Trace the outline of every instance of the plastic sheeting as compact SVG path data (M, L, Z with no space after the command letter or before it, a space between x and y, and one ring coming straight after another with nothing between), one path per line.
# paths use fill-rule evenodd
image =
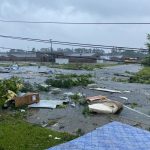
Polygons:
M52 148L49 148L49 150L149 150L150 148L150 132L140 129L124 124L117 122L112 122L91 132L83 136L69 142L56 146Z
M49 108L53 109L57 107L58 105L62 105L64 103L69 101L67 100L40 100L40 102L39 103L35 103L27 106L30 108Z

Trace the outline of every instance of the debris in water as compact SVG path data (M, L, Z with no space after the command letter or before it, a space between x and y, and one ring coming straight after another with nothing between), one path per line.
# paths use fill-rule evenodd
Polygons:
M64 103L70 102L67 100L42 100L38 103L32 104L27 107L32 108L49 108L54 109L58 106L63 104Z
M94 90L107 92L114 93L121 93L121 91L116 90L112 90L104 88L90 88L90 90Z
M129 100L128 99L127 97L123 97L121 96L119 97L125 100Z

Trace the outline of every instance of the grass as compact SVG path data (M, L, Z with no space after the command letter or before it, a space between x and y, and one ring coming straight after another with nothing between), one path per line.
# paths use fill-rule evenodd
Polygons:
M135 76L130 77L129 82L132 83L137 83L150 84L150 67L144 67L144 68L134 75Z
M74 63L70 64L65 64L59 65L57 64L53 65L49 65L50 68L57 68L61 69L76 70L87 70L91 71L95 69L101 69L105 67L117 65L115 64L88 64L84 63L85 64L76 63L72 64Z
M30 124L24 121L19 117L14 116L6 114L1 114L0 117L0 150L41 150L46 149L53 146L66 142L75 138L76 137L67 133L62 133L54 131L35 125ZM53 139L56 137L60 138L59 140Z

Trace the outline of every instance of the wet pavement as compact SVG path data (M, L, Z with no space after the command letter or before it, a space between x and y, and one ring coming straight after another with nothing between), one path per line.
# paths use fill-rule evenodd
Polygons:
M93 80L97 83L98 87L121 91L121 93L113 93L91 90L87 87L76 87L69 89L63 89L59 94L55 95L49 93L41 92L40 95L41 99L45 99L49 100L54 99L58 99L58 100L62 97L64 92L71 92L75 93L79 92L84 94L87 96L102 95L106 96L110 99L114 100L119 101L130 107L132 103L136 103L138 105L134 109L144 113L150 116L150 85L133 83L117 82L112 81L112 77L116 77L115 74L126 74L126 71L134 73L138 71L142 68L140 65L134 64L128 65L121 65L109 67L102 69L97 69L93 71L72 70L54 69L45 67L41 67L39 70L37 66L21 67L21 71L17 71L9 74L0 74L0 78L9 77L13 75L21 77L28 81L32 83L37 82L42 84L49 75L50 74L42 74L38 72L47 72L50 70L56 73L62 73L66 74L73 73L81 74L90 73L94 76ZM27 120L32 123L41 125L46 124L47 128L56 129L54 130L70 132L75 134L79 129L84 133L86 133L96 128L115 120L132 125L132 126L136 126L140 128L149 129L150 127L150 117L144 116L126 108L124 108L120 114L113 115L99 114L91 114L87 116L83 115L83 106L76 105L76 107L67 106L67 108L61 109L31 109L31 108L27 110L28 115ZM57 120L55 124L51 126L47 125L50 120ZM123 99L120 97L128 97L128 101ZM121 76L118 78L122 78Z

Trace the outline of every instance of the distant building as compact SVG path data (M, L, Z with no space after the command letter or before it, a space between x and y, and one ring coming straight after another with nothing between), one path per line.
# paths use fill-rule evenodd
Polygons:
M52 51L54 52L44 52L38 51L40 52L36 52L36 56L40 62L55 62L55 59L58 58L64 58L64 53L62 52Z
M69 62L74 63L96 63L98 58L99 58L99 54L93 53L74 53L72 54L66 55L65 57L69 59Z
M11 61L38 61L37 56L36 58L36 53L32 53L26 52L27 53L23 53L9 54L9 56Z
M3 52L0 52L0 61L9 61L9 57L7 53Z

